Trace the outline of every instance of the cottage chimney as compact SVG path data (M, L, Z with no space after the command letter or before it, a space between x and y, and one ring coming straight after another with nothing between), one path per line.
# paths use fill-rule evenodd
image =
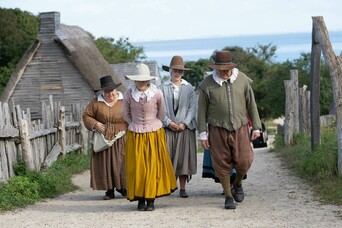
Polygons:
M55 35L57 30L61 29L60 28L60 13L58 12L47 12L43 13L40 13L40 28L39 35Z

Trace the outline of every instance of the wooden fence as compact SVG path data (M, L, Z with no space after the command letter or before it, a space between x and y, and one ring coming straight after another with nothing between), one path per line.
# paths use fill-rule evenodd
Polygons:
M89 137L89 132L85 127L82 120L83 107L79 104L73 105L70 113L65 113L65 107L61 106L59 102L54 102L51 95L48 102L42 102L42 120L32 120L30 114L30 110L21 110L20 106L13 103L11 111L8 103L0 103L0 182L6 181L14 175L13 164L20 162L25 162L27 166L30 170L40 170L51 165L57 159L59 155L63 156L71 151L80 150L84 153L88 152Z
M285 104L285 108L284 135L284 141L285 145L291 145L293 141L294 134L299 133L312 133L311 118L312 108L310 101L310 97L311 93L307 90L307 86L305 85L301 88L298 89L298 70L290 70L291 80L284 80L285 92L285 97L286 99ZM324 115L319 117L319 122L314 126L321 127L328 126L336 123L336 117L333 115Z

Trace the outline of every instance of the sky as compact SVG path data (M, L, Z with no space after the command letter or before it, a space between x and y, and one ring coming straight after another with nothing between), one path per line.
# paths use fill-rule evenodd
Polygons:
M36 15L42 12L60 11L61 23L68 25L76 25L93 34L95 38L104 37L110 37L115 39L126 36L131 42L139 41L200 38L219 36L232 36L308 32L312 32L312 16L323 16L328 31L342 31L342 0L216 0L0 0L0 8L18 8Z

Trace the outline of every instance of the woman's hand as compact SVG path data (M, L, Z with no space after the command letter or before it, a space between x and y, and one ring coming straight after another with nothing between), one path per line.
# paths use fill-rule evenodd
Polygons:
M184 123L180 123L178 126L178 131L184 131L186 129L186 125Z
M103 135L105 131L105 125L100 122L98 122L94 125L96 126L94 127L97 131L102 133Z
M170 122L170 125L169 123L168 128L172 130L173 131L178 131L179 130L179 126L174 122Z

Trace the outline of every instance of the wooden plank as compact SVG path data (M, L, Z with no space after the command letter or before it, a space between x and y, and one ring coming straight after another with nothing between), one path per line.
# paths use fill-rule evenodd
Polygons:
M0 129L3 129L5 125L3 113L3 110L1 100L0 103Z
M9 177L13 177L15 175L14 172L13 166L16 162L17 164L16 158L16 154L13 150L13 148L14 142L9 141L5 141L5 147L7 148L6 151L8 163L8 167Z
M291 145L293 141L294 129L294 109L295 107L291 104L293 104L294 94L294 81L292 80L284 80L286 98L285 105L285 111L284 130L284 142L286 146L290 146Z
M293 116L294 126L294 134L299 133L299 95L298 78L298 70L290 70L290 75L291 79L293 82L293 100L294 112Z
M28 124L26 120L24 119L20 119L19 122L20 135L22 148L23 159L25 163L26 163L29 170L35 170L36 168L34 165L34 159L31 144L29 138L28 139L29 133Z
M4 180L8 180L9 179L8 164L7 156L5 147L5 143L2 141L0 141L0 151L1 165L2 175Z
M82 149L82 146L80 145L81 144L75 143L71 145L67 145L66 148L66 153L71 153L69 152L76 151Z
M66 153L66 138L65 121L65 110L64 106L61 106L60 109L58 124L59 136L59 144L61 145L62 153L64 156Z
M16 163L17 163L21 160L17 160L20 159L18 155L17 148L17 147L14 141L12 140L8 140L6 141L7 153L9 157L10 155L12 163L10 170L10 177L14 176L13 164Z
M76 128L76 129L80 127L80 122L66 122L65 124L65 128L68 130L75 128Z
M58 159L58 157L62 150L60 145L57 142L53 147L51 151L49 152L47 157L46 157L44 162L42 166L43 168L50 167L53 163L54 162Z
M57 128L50 128L48 129L44 129L36 131L31 132L28 137L29 140L32 140L39 137L48 136L53 133L56 133L58 131Z
M81 120L81 129L80 129L82 141L82 151L84 155L87 155L88 154L89 146L88 147L89 143L90 137L88 137L89 133L88 129L85 126L83 120Z
M14 138L19 137L19 130L15 128L11 127L7 127L2 129L1 128L0 134L0 138Z
M321 55L321 47L315 35L316 31L313 25L312 33L312 37L311 58L311 66L310 73L311 77L310 81L311 93L310 101L311 105L311 114L310 112L311 120L311 148L313 149L320 144L320 124L319 120L320 116L320 77Z

